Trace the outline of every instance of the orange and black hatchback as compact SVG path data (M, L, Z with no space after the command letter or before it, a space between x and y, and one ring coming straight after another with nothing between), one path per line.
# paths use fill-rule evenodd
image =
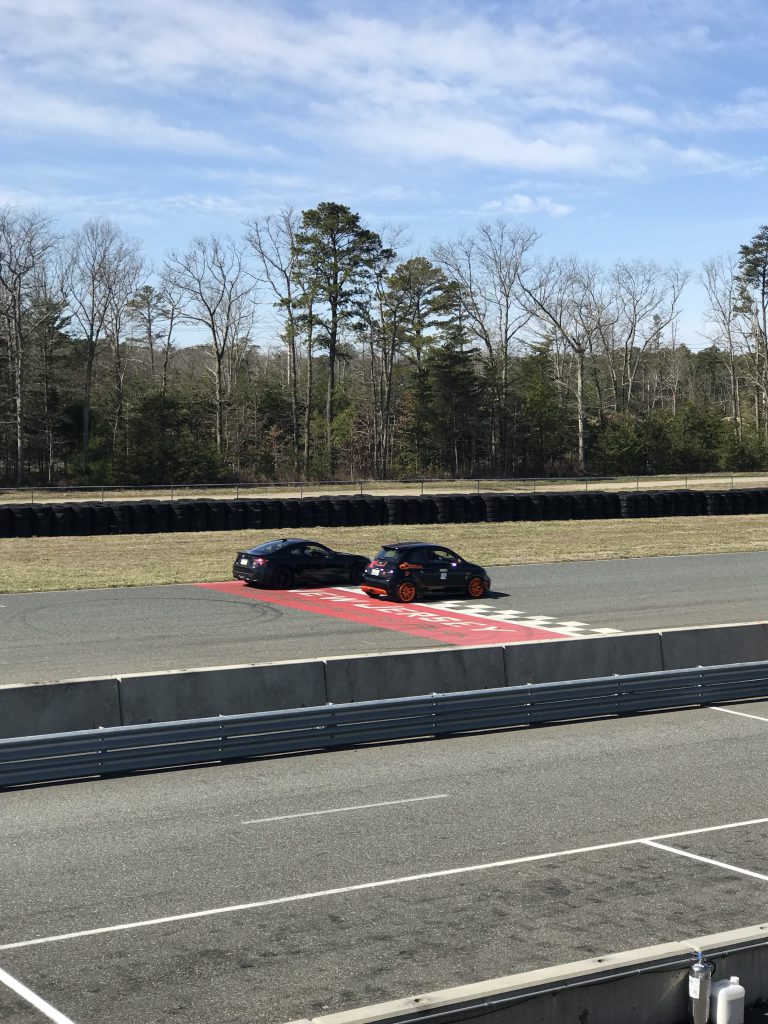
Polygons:
M480 566L466 561L449 548L422 542L400 542L384 546L366 568L363 575L362 589L368 596L386 598L404 603L410 603L426 595L461 594L471 598L482 598L492 585L486 570Z

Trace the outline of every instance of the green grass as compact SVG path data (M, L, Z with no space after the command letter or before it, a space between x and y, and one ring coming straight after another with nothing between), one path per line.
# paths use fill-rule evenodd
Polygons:
M718 517L687 517L658 519L454 524L388 527L324 528L305 529L300 534L339 549L372 556L385 541L412 539L432 540L458 550L465 558L487 565L574 561L598 559L768 550L768 515ZM0 593L12 593L218 581L230 579L235 552L276 536L276 530L18 539L0 539Z

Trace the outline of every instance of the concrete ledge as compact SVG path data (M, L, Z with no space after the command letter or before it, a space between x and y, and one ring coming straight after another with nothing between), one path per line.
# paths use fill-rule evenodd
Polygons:
M728 626L664 630L661 634L662 666L663 670L696 666L768 660L768 623L737 624Z
M361 656L330 658L325 660L325 671L327 700L331 703L345 703L429 694L501 687L508 685L505 680L504 652L502 647L486 646Z
M529 642L504 646L507 686L520 685L645 672L661 671L662 667L661 633L650 632L538 642ZM768 634L766 640L764 659L768 659Z
M291 1024L373 1024L379 1022L415 1021L439 1012L441 1021L452 1022L482 1020L484 1024L569 1024L580 1021L598 1024L679 1024L688 1019L688 997L687 972L693 955L700 951L720 965L717 976L737 975L745 987L748 1006L768 998L768 923L752 927L628 951L420 995L325 1016L302 1019Z
M197 670L121 676L118 681L123 725L136 725L157 722L324 705L326 701L325 679L323 663L318 661L292 661L259 665L201 668Z
M117 678L92 678L45 685L0 686L0 738L12 738L20 736L72 731L122 725Z

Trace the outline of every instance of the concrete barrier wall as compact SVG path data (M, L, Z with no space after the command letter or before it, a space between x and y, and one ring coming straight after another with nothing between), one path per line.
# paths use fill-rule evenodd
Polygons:
M593 637L574 640L558 640L541 643L531 642L505 646L504 652L507 686L552 682L574 679L658 671L662 669L661 633L652 632ZM768 659L768 636L765 646L765 658Z
M47 684L19 686L0 686L0 738L11 738L19 736L71 731L121 725L120 701L117 678L101 678Z
M756 623L515 644L409 652L139 674L26 686L0 686L0 738L112 726L137 724L398 697L657 671L667 669L768 660L768 623Z
M661 633L662 665L663 670L706 665L768 660L768 623L752 623L722 627L706 627L666 630Z
M118 681L123 724L128 725L264 711L323 705L327 702L324 667L321 661L296 661L261 665L209 668L188 671L160 672L152 675L140 674L121 676Z
M717 978L737 975L745 988L747 1007L768 999L768 925L763 925L615 954L442 991L423 994L355 1010L295 1021L291 1024L394 1024L440 1013L438 1019L446 1022L480 1021L484 1024L572 1024L577 1021L592 1024L680 1024L688 1019L688 969L693 955L699 951L718 965Z
M503 687L506 683L503 647L480 647L441 649L428 651L332 658L325 660L325 670L327 701L331 703L344 703L437 693Z

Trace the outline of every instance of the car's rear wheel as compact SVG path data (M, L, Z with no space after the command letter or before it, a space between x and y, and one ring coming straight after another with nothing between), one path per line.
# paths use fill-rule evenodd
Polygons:
M275 569L273 573L271 582L274 589L289 589L293 583L293 575L289 568L281 566Z
M364 567L353 567L349 570L348 581L350 585L357 586L363 582Z
M472 577L467 584L467 593L469 597L475 599L482 598L486 592L486 585L484 580L479 577Z
M409 580L404 580L397 585L394 594L395 600L401 603L411 603L417 598L417 587Z

